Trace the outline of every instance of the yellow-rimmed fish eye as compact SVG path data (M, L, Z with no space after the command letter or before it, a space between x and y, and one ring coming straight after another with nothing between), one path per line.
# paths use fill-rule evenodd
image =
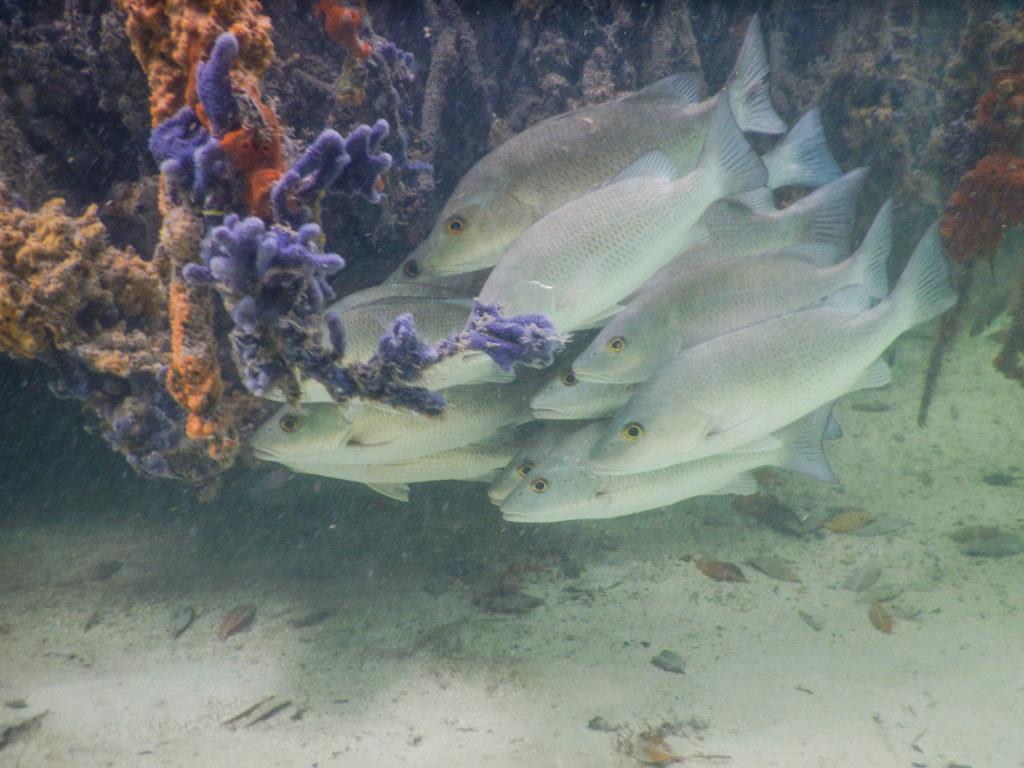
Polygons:
M297 431L301 425L301 421L298 415L294 414L286 414L280 418L278 423L281 430L286 433L291 433Z
M606 344L608 351L615 353L622 351L627 346L626 340L620 336L614 336Z
M626 439L634 441L643 436L644 432L643 426L638 423L634 422L626 425L622 430L622 434Z
M456 215L449 218L445 223L445 230L448 235L459 235L463 233L467 226L465 219L460 216Z
M544 493L549 487L548 481L542 478L538 478L530 484L530 488L536 493Z
M523 478L531 472L534 467L534 463L529 461L524 461L515 469L519 477Z
M416 259L409 259L405 264L403 268L403 274L407 277L417 277L420 273L420 267Z
M560 381L563 385L567 387L575 386L578 382L576 375L572 371L568 371L561 375Z

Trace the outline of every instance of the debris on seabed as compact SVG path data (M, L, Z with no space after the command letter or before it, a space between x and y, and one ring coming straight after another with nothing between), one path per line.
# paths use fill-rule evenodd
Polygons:
M230 610L221 623L218 630L218 635L222 641L234 634L247 630L252 623L256 613L256 606L252 605L240 605Z
M667 649L663 650L651 659L651 664L665 671L680 674L685 674L685 663L682 657L677 653Z
M831 531L839 533L852 532L875 520L875 516L865 510L857 508L836 508L830 511L836 512L827 523L826 522L824 527Z
M310 627L318 625L322 623L334 613L331 609L322 609L313 612L291 622L291 626L297 629Z
M710 561L693 559L694 565L703 573L710 578L717 581L745 582L746 578L741 569L735 564L723 561Z
M169 624L169 629L172 639L177 639L183 635L192 625L197 615L195 610L191 607L185 607L177 610L172 614Z
M287 708L295 705L289 700L283 701L258 714L259 710L274 700L275 696L269 696L252 705L236 715L221 723L221 727L236 728L245 719L252 717L242 728L249 728L259 723L264 722L277 715ZM300 719L304 709L299 709L291 719L295 720Z
M824 627L824 622L811 614L804 611L798 611L798 615L813 631L821 631Z
M877 601L871 604L868 615L870 622L878 631L888 634L892 633L894 625L894 617Z
M770 578L781 581L792 582L799 582L800 580L794 570L782 559L774 555L762 555L749 558L746 563Z

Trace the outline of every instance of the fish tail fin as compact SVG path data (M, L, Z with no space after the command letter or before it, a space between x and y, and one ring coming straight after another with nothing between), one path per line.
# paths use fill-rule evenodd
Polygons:
M884 299L888 294L888 283L887 266L892 244L892 200L887 200L880 208L864 238L854 253L852 259L852 269L854 280L861 285L872 298L879 300Z
M849 254L853 226L856 216L856 202L868 172L867 167L851 171L815 190L775 215L790 228L792 240L786 251L798 251L819 266L829 266Z
M829 484L837 485L838 481L833 472L823 451L822 442L824 438L833 436L838 426L832 416L834 402L829 402L773 434L784 444L776 464L781 467L792 470Z
M734 118L728 100L720 98L716 104L700 160L697 167L707 173L713 179L718 191L716 198L747 191L765 185L768 177L764 164L741 133Z
M953 282L952 263L943 246L939 233L938 222L934 222L925 233L915 248L897 284L890 295L895 311L900 315L902 328L908 328L936 317L954 306L958 298Z
M797 185L817 188L840 176L841 172L827 145L820 118L820 111L815 107L809 111L791 128L782 141L762 157L769 174L769 186L776 189L786 186Z
M780 134L786 132L786 125L775 111L770 100L767 81L770 71L758 17L756 13L750 20L745 37L725 90L734 112L738 124L743 131L770 134Z

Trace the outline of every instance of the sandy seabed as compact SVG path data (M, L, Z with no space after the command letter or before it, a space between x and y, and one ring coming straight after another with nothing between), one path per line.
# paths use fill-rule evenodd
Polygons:
M618 520L527 526L504 525L479 485L441 484L417 487L406 506L339 481L251 473L210 506L192 502L190 492L104 507L102 499L83 504L90 512L53 521L7 509L0 549L0 766L361 766L639 766L641 734L655 729L688 766L817 768L1024 767L1024 556L970 557L947 535L962 525L993 525L1013 534L1024 528L1022 432L1022 389L991 368L997 346L986 333L961 339L948 358L927 429L915 426L921 375L931 344L927 327L907 334L893 346L894 382L886 389L849 395L836 410L845 435L827 446L840 489L789 476L773 491L798 514L820 515L832 507L859 507L876 516L884 532L785 534L734 508L732 497L709 497ZM695 567L691 558L723 559L743 566L746 583L712 581ZM776 581L743 563L766 553L788 561L800 581ZM258 609L250 627L221 641L217 629L228 610L245 603ZM685 673L661 670L650 662L664 648L683 657ZM875 629L867 615L876 599L894 619L890 635ZM174 617L190 609L197 617L178 639L172 637ZM874 570L878 581L857 592L851 584ZM294 625L320 610L331 613L308 627Z

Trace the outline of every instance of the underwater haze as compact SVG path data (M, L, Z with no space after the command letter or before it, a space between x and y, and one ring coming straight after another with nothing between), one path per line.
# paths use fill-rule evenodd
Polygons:
M1024 12L1011 3L657 0L352 1L65 0L0 3L0 385L7 416L0 420L0 766L444 766L906 768L1024 766L1024 580L1024 425Z

